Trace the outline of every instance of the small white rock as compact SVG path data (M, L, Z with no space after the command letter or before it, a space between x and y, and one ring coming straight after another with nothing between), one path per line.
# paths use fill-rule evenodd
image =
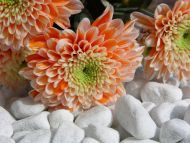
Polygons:
M8 137L2 136L0 136L0 143L14 143L16 142L12 139Z
M167 121L171 119L171 115L175 105L171 103L165 102L167 103L163 103L157 106L150 111L150 114L153 120L154 120L158 127L161 127L162 124Z
M16 121L10 114L9 112L2 107L0 105L0 121L4 121L10 123L11 124Z
M0 136L2 136L11 137L13 133L13 128L11 124L7 122L4 121L0 121Z
M14 142L16 142L20 141L25 135L31 132L32 131L22 131L20 132L13 133L15 134L11 137L16 141Z
M32 98L28 96L28 97L17 99L19 100L14 101L11 105L10 110L12 114L13 114L15 118L20 119L22 119L36 114L41 112L45 110L46 107L41 103L34 102L34 100L30 99Z
M133 96L138 99L141 99L140 94L140 92L142 88L145 84L146 81L142 79L134 79L134 80L128 83L126 83L125 87L127 94L129 94Z
M27 118L20 120L17 121L12 124L13 126L13 128L14 132L23 131L29 131L41 129L50 129L50 127L47 117L49 113L50 112L42 112L33 116L31 116Z
M148 139L144 140L139 140L133 137L129 137L131 138L128 138L122 141L121 143L159 143L159 142L152 140Z
M160 142L163 143L176 143L182 140L187 137L190 133L190 125L186 122L182 120L178 119L172 119L172 120L165 122L162 126L160 132Z
M190 106L189 106L186 111L184 116L184 120L190 124Z
M124 96L119 98L116 104L115 109L116 116L121 126L132 135L138 139L148 139L154 137L156 133L157 127L156 125L148 113L142 105L141 102L132 96L130 95L126 95Z
M51 134L50 130L38 130L34 131L25 135L18 143L50 143L51 138Z
M73 123L68 121L66 121L60 126L59 127L55 133L55 134L52 140L52 143L81 143L84 138L85 134L84 135L84 130L80 128Z
M85 128L85 133L86 137L90 137L95 139L99 141L101 143L119 143L120 137L119 138L119 133L115 130L111 128L103 126L90 124L89 126Z
M88 137L84 139L82 143L100 143L100 142L92 138Z
M154 103L150 102L143 102L142 105L149 113L156 105Z
M152 102L156 104L157 105L158 105L165 102L174 102L182 99L183 94L182 93L181 89L175 86L174 86L167 84L163 84L155 82L149 82L142 88L141 93L141 98L143 102Z
M63 121L68 121L73 122L74 118L73 114L67 110L62 109L54 111L48 115L48 118L51 128L57 128L63 123L65 122Z
M98 106L91 108L91 109L80 114L79 115L76 119L75 122L79 127L84 128L88 126L90 124L96 124L104 126L111 126L112 122L113 119L111 110L108 108L104 106L100 106L102 105Z

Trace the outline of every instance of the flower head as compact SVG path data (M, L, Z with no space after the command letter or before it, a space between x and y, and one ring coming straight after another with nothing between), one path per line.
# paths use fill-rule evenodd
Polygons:
M17 50L19 50L21 46L24 46L30 36L33 35L38 34L44 31L47 27L51 26L54 22L63 28L69 27L70 25L69 21L69 17L73 14L79 13L83 7L81 2L79 1L81 0L0 0L0 42L8 46L12 46L12 49Z
M0 85L2 85L11 89L16 90L20 87L23 86L25 86L26 82L26 80L22 77L18 73L20 69L24 67L25 63L25 57L29 54L29 50L24 49L24 50L22 49L18 52L12 51L9 49L7 50L0 50ZM6 47L6 46L1 44L0 47Z
M45 104L53 108L65 108L71 110L78 110L87 109L93 106L100 104L106 105L115 102L117 98L125 93L122 83L124 81L132 81L136 68L141 64L143 48L138 45L135 39L138 37L138 32L134 27L134 22L132 21L125 24L119 19L112 20L113 12L112 6L108 6L104 13L96 20L91 25L89 19L85 18L79 25L76 33L68 29L61 32L51 27L45 36L41 35L33 38L30 42L30 47L37 53L27 57L28 67L20 71L20 74L31 81L31 84L34 89L30 93L35 99L40 100Z
M158 78L162 78L165 83L170 77L174 77L180 81L185 81L190 79L190 0L177 0L174 6L171 10L168 5L164 4L158 5L155 11L154 18L148 16L141 13L136 12L131 15L132 19L137 19L137 26L143 28L143 33L147 36L144 42L146 46L151 48L149 53L145 60L145 75L150 79L156 76Z

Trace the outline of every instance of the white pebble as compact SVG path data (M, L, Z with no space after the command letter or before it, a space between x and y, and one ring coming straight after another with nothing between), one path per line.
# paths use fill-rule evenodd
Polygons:
M120 137L119 138L119 133L115 130L111 128L103 126L90 124L86 129L85 127L85 133L86 137L91 137L97 140L101 143L119 143Z
M13 126L14 132L23 131L29 131L41 129L50 129L50 127L47 117L49 113L50 112L42 112L36 115L32 116L31 116L27 118L20 120L17 121L12 124Z
M0 105L0 121L4 121L10 123L11 124L16 121L10 114L9 112L2 107Z
M50 130L38 130L34 131L25 135L18 143L50 143L51 138L51 134Z
M59 127L55 133L55 134L52 140L52 143L81 143L84 138L85 134L84 135L84 130L80 128L73 123L68 121L66 121L60 126Z
M20 119L21 119L34 115L43 111L43 109L44 111L46 107L41 103L34 102L34 100L30 97L29 96L27 97L18 99L11 104L10 109L11 113L13 114L15 118Z
M149 113L156 105L154 103L150 102L143 102L142 105Z
M121 126L132 135L138 139L148 139L154 137L156 133L157 127L153 120L151 118L147 111L145 110L140 101L134 98L134 97L130 95L126 95L120 98L119 98L116 104L115 110L116 114L116 116Z
M92 138L88 137L84 139L82 143L100 143L100 142Z
M134 78L134 80L128 83L126 83L125 87L127 94L131 94L133 96L138 99L141 99L140 94L140 92L145 83L145 80L141 79L137 79L135 80Z
M163 84L155 82L149 82L142 88L141 93L141 98L143 102L152 102L156 104L157 105L158 105L165 102L174 102L182 99L182 93L181 89L175 86L174 86L167 84Z
M113 119L111 110L108 108L104 106L97 106L95 107L94 107L89 110L79 114L80 115L76 118L75 122L79 127L84 128L88 126L90 124L96 124L104 126L111 126L112 122Z
M158 106L157 106L150 111L150 114L153 120L154 120L158 127L161 127L162 124L167 121L171 119L171 115L175 105L171 103L165 102L167 103L163 103Z
M51 128L57 128L63 123L65 122L63 121L68 121L73 122L74 118L73 114L67 110L61 109L62 110L58 110L54 111L48 115L48 118Z
M160 132L160 142L163 143L176 143L182 140L187 137L190 132L190 125L186 122L182 120L178 119L172 119L172 120L165 122L162 126Z
M128 138L122 141L121 143L159 143L159 142L152 140L148 139L144 140L139 140L133 137L129 137L131 138Z
M11 124L7 122L3 121L0 121L0 135L2 136L11 137L13 133L13 128Z
M12 139L8 137L2 136L0 136L0 143L14 143L16 142Z

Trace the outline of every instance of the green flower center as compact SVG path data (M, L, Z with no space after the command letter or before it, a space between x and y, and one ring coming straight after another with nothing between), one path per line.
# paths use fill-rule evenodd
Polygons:
M78 65L74 65L72 69L73 72L71 72L72 74L72 76L75 82L75 84L84 85L92 85L96 84L98 78L101 78L99 77L100 69L99 62L97 61L85 60L87 61L78 61L80 62L76 64Z
M0 3L11 5L16 3L20 1L18 0L0 0Z
M179 50L190 50L190 22L186 22L184 25L184 22L181 26L180 24L178 28L177 32L178 31L176 36L174 40L174 42Z

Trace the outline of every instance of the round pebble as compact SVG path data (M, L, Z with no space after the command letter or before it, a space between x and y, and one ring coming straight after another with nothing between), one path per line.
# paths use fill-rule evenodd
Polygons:
M115 130L111 128L103 126L90 124L89 126L85 128L85 133L86 137L90 137L95 139L97 140L101 143L119 143L120 139L119 133Z
M119 98L116 104L115 109L116 116L121 126L132 135L138 139L148 139L154 137L156 133L157 127L156 125L148 113L142 105L140 101L134 98L134 97L130 95L126 95L120 98Z
M183 93L182 95L182 90L179 88L178 87L167 84L163 84L155 82L149 82L142 88L141 93L141 98L143 102L152 102L156 104L157 105L158 105L165 102L174 102L182 99Z
M36 114L41 112L45 110L46 107L41 103L34 102L34 101L31 97L27 96L29 97L21 98L16 100L11 104L10 109L11 113L13 114L15 118L20 119L22 119Z
M95 107L94 107L89 110L79 114L75 121L75 122L79 127L84 128L86 127L90 124L96 124L104 126L110 126L112 125L112 121L113 119L111 110L107 107L103 106L97 106Z
M178 119L172 119L172 120L165 122L162 126L160 132L160 142L163 143L176 143L182 140L187 137L190 133L190 125L186 122L182 120Z
M62 110L58 110L54 111L48 115L48 118L51 128L57 128L63 123L65 122L63 121L68 121L73 122L74 118L73 114L68 111L69 110L60 109Z

